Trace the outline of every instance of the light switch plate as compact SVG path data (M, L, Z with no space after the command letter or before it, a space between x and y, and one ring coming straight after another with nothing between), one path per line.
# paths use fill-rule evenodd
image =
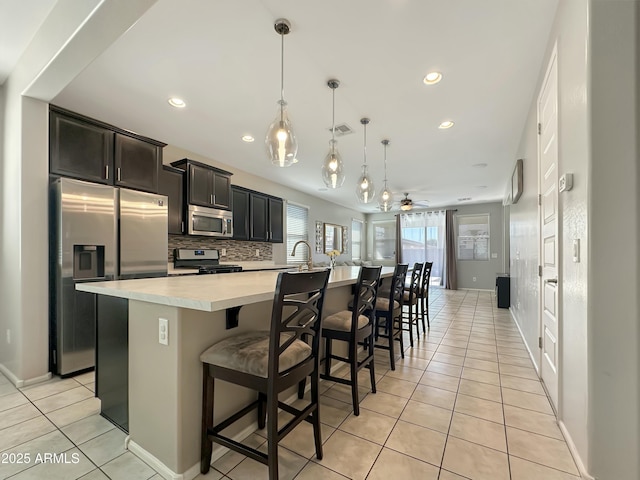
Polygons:
M572 189L573 183L573 175L570 173L568 173L563 175L559 178L558 185L558 190L559 192L568 191Z

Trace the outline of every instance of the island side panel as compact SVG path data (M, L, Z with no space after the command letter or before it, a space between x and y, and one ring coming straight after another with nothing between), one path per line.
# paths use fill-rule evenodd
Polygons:
M179 473L181 442L179 435L180 428L179 401L178 356L179 346L178 327L181 313L180 308L130 300L129 305L129 432L131 440L155 457L174 472ZM166 346L159 343L159 317L169 320L169 344Z

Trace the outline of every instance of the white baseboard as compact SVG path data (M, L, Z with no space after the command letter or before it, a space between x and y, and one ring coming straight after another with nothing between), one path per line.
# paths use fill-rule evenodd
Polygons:
M595 477L591 476L587 471L576 447L565 425L562 421L558 420L558 425L564 437L568 447L571 453L582 478L588 480L595 480Z
M36 377L30 379L22 380L15 376L16 375L3 364L0 364L0 372L5 376L12 382L15 387L20 388L35 384L44 382L48 380L53 376L49 371L47 374Z
M522 331L520 326L516 320L514 313L512 308L508 308L510 313L513 321L517 328L527 351L536 371L537 375L540 376L540 368L534 356L531 351L524 335Z

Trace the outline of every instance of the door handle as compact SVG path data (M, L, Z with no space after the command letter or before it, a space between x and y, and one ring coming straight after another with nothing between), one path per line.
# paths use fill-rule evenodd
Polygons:
M556 284L558 283L558 279L556 278L553 278L549 279L544 280L548 283Z

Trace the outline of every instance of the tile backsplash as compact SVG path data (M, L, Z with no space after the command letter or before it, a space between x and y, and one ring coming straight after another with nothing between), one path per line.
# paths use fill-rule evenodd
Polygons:
M183 235L169 235L168 240L168 259L169 263L173 263L173 252L175 248L188 248L217 249L219 250L226 249L226 256L221 258L222 262L254 261L258 260L263 261L272 261L272 244L267 242L255 242L226 239L222 239L214 237ZM259 250L260 256L256 257L256 250Z

